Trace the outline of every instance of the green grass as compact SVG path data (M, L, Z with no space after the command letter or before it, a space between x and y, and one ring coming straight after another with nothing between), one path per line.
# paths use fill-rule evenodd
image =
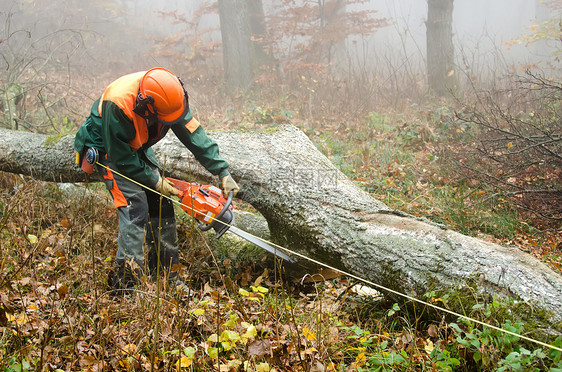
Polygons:
M403 114L393 121L383 114L371 113L363 124L354 126L341 135L326 133L312 136L312 140L323 153L351 179L357 181L359 185L391 207L416 215L425 217L468 235L487 234L499 239L513 239L518 232L530 232L530 226L521 219L517 210L507 201L498 197L492 197L497 191L481 185L471 187L469 181L458 176L455 171L455 165L447 159L447 153L439 154L439 147L446 141L468 141L473 135L469 124L455 119L453 113L448 109L422 110L418 108L413 117L406 120Z

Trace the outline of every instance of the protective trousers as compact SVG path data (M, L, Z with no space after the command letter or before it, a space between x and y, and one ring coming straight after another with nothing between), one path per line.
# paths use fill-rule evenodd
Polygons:
M161 268L168 271L179 262L177 243L176 221L172 202L166 198L161 198L160 195L110 170L115 166L107 159L102 159L102 163L110 169L98 167L104 178L107 189L113 197L114 204L118 212L119 222L118 251L117 249L116 260L118 265L132 259L147 273L155 274L158 262L158 252L160 252L160 260ZM150 165L154 172L159 172L158 167ZM149 253L145 254L145 243ZM178 275L170 273L174 278Z

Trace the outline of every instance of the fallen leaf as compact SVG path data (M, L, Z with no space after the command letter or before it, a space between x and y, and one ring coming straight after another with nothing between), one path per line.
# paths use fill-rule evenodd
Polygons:
M21 327L26 321L26 317L25 313L21 313L18 315L17 316L13 314L7 313L6 314L7 320L11 322L15 322L17 326Z
M310 341L316 340L316 336L315 333L307 328L304 328L303 331L304 336Z
M310 355L318 352L317 348L311 347L306 349L302 352L306 355Z
M80 366L83 367L87 367L92 365L96 362L96 358L90 355L80 355L78 361Z
M310 372L324 372L326 369L324 365L319 361L316 361L315 364L314 363L310 369Z
M210 358L215 359L218 357L218 348L214 347L209 347L207 351Z
M256 366L256 371L259 372L270 372L270 367L268 363L264 362L262 362Z
M427 339L424 347L425 351L430 355L434 348L434 346L433 342L429 339Z
M242 339L246 339L246 340L255 338L257 335L257 330L255 326L251 325L249 325L246 332L242 335Z
M137 348L135 344L131 344L131 343L126 345L122 348L123 352L129 355L131 355L135 353Z
M192 314L198 316L203 315L205 312L205 310L200 308L196 309L194 309L189 312Z
M355 365L356 367L360 367L364 365L366 363L367 359L365 353L359 353L356 358L355 361Z
M175 365L177 369L188 368L191 366L192 362L190 359L185 356L182 356L176 363Z
M428 328L428 333L430 337L437 337L438 333L437 332L437 327L434 325L430 325Z
M342 276L341 272L333 269L320 269L320 271L319 272L312 275L307 275L304 279L303 277L303 282L307 283L316 282L320 282L340 277Z
M120 359L117 364L119 369L119 370L126 371L130 370L131 366L129 361L126 359Z
M57 288L57 292L59 295L62 300L68 293L69 289L67 285L66 284L62 284Z
M66 335L68 336L63 336L59 338L59 343L60 341L61 345L68 345L74 342L74 337L70 335Z
M259 340L252 342L248 347L248 352L249 356L263 356L261 355L269 354L271 349L271 345L269 340Z

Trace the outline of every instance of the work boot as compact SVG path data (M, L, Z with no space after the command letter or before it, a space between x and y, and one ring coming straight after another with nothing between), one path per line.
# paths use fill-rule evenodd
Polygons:
M132 290L140 281L143 275L142 270L139 266L135 270L123 260L117 259L112 273L110 275L109 283L111 287L111 294L114 296L123 296L127 294L132 292Z

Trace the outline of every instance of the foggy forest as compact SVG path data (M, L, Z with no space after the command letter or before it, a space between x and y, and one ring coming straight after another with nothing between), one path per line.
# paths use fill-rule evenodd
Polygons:
M158 1L0 0L0 367L5 371L308 371L562 371L562 0L166 0ZM164 272L140 270L133 289L118 297L111 291L123 216L105 176L85 174L75 163L75 137L110 84L122 76L163 67L182 79L191 115L229 163L229 175L240 191L233 200L233 229L219 239L178 206L177 198L165 196L159 180L161 214L164 196L173 201L180 262ZM163 176L226 188L222 174L211 172L204 161L173 130L154 147ZM253 237L253 242L234 235L237 229ZM169 277L181 278L182 287L172 287ZM271 247L270 252L259 248L260 241Z

